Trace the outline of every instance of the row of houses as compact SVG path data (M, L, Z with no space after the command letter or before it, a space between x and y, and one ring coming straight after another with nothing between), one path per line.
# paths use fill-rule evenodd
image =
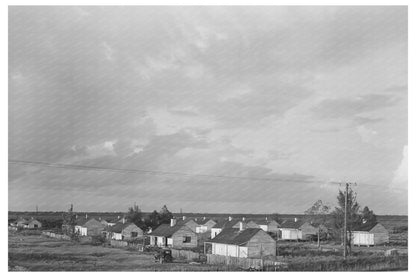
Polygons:
M42 228L42 223L36 219L32 217L30 219L20 218L18 218L14 223L13 221L10 225L14 227L26 229L38 229Z

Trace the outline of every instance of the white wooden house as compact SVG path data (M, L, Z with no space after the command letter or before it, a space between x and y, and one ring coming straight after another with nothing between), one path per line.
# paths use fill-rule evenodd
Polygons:
M378 223L372 224L365 224L358 228L352 232L353 244L359 246L368 246L381 245L389 242L389 235L388 231L382 224Z
M260 228L250 228L243 230L235 228L228 228L219 233L214 239L207 243L211 244L211 254L225 256L248 258L261 258L267 256L276 256L276 241L268 234Z

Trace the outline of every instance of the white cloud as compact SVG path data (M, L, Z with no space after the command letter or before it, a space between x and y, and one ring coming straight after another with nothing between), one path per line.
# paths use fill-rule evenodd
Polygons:
M406 144L403 149L402 159L397 169L394 173L394 175L393 179L391 183L391 187L394 189L403 189L407 190L408 184L408 147Z
M372 143L374 138L378 135L377 131L371 130L373 129L368 128L363 125L361 125L356 128L356 129L361 138L363 142L368 143Z

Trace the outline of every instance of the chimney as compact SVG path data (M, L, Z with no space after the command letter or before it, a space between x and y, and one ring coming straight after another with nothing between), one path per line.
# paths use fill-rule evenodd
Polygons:
M228 219L230 222L232 219L232 217L230 215Z
M203 219L204 220L207 218L204 216Z
M88 217L88 215L86 213L85 216L86 220Z
M185 220L186 220L186 216L183 216L182 219Z
M294 218L294 222L297 222L299 220L296 218Z
M244 227L243 228L243 223L241 220L239 223L239 230L240 232L243 231Z
M97 218L100 220L98 221L101 221L101 217Z
M126 221L125 217L123 217L122 222L124 225L126 222Z
M245 217L244 218L243 216L242 221L245 221Z
M78 214L76 214L75 218L77 219L78 218Z
M266 215L265 220L268 221L268 217Z
M149 229L147 233L152 233L152 228L150 226Z
M120 215L119 216L118 214L117 219L120 219Z
M176 219L174 218L172 218L170 224L171 228L172 227L176 225Z

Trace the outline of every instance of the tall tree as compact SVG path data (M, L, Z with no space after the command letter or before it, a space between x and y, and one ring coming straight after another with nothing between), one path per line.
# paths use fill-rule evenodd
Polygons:
M162 224L166 223L168 224L173 217L172 213L169 211L166 205L164 205L161 210L159 214L160 214L160 218L159 216L160 222Z
M76 218L76 214L73 211L73 205L72 203L68 211L68 212L63 214L63 221L62 228L64 233L70 236L73 236L75 233Z
M364 224L375 224L377 222L377 218L373 211L371 210L366 206L365 206L361 213L361 223Z
M139 227L141 228L144 227L144 223L142 219L142 213L138 205L134 204L133 206L128 208L128 211L126 216L127 220L133 223Z
M347 211L346 209L347 217L347 245L349 249L349 253L351 253L351 249L352 231L361 224L361 216L359 211L360 207L356 199L356 194L349 186L348 190ZM338 205L333 212L335 226L342 234L344 226L345 202L345 192L340 190L337 197Z
M150 214L149 214L145 221L146 226L147 228L151 228L153 229L160 225L160 217L159 213L155 210Z
M322 202L322 200L317 200L312 206L312 207L305 211L305 215L307 215L308 220L313 224L317 225L318 229L318 234L317 232L318 240L318 247L320 247L320 244L322 236L325 235L324 229L322 227L326 225L328 215L330 212L330 207Z

